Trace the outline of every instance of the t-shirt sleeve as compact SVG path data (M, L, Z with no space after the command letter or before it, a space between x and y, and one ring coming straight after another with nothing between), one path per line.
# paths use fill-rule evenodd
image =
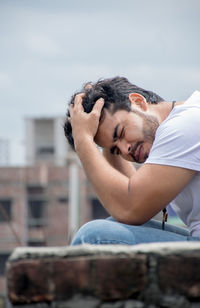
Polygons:
M158 128L156 133L155 140L152 147L148 158L145 163L158 164L174 166L200 171L200 108L187 108L180 112L173 112Z

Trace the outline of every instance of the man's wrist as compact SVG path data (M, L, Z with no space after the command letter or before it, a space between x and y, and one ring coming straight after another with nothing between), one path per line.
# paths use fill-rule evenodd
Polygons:
M79 152L81 152L85 150L89 144L94 144L94 141L92 136L86 135L88 136L85 136L81 138L80 138L77 140L75 140L75 149L77 154L79 154Z

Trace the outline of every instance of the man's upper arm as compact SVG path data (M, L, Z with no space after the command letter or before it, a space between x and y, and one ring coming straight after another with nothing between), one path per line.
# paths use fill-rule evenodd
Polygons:
M164 165L150 164L145 164L140 168L134 176L130 178L129 187L129 192L133 211L130 216L131 216L133 220L132 223L141 224L145 222L151 218L157 213L161 210L172 201L191 180L195 174L195 171L193 170L177 167Z

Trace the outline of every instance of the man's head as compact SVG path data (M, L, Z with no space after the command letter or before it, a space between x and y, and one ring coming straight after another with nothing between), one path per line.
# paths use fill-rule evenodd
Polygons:
M126 78L120 77L116 77L114 78L101 80L94 84L87 83L79 93L81 92L85 93L85 97L83 99L83 107L85 112L89 113L92 109L96 101L100 98L104 98L104 104L101 115L100 120L100 124L99 128L102 127L101 123L105 122L107 125L103 128L108 127L109 123L115 119L112 117L118 115L120 110L126 112L126 114L132 111L132 101L142 98L149 104L156 104L161 101L164 101L161 97L151 91L145 90L130 83ZM64 127L65 135L73 149L74 147L74 142L72 134L72 130L70 122L68 119L69 115L69 111L68 109L67 118ZM102 141L101 135L98 131L95 140L100 146L103 146ZM143 117L143 113L138 112L140 111L134 110L138 117ZM71 98L70 104L73 104L76 93ZM149 123L153 122L149 118ZM147 121L148 123L148 116ZM105 128L104 131L105 134Z

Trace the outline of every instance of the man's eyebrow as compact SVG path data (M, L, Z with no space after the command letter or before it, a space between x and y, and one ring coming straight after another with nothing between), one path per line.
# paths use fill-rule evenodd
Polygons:
M119 124L117 124L114 130L113 134L112 138L113 136L113 141L116 141L118 134L117 135L118 132Z

